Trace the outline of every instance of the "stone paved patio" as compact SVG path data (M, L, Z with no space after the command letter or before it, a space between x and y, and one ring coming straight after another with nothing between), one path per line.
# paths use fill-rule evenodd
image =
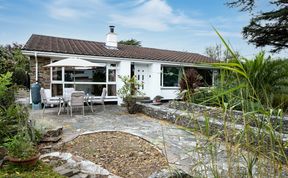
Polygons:
M114 105L107 105L105 112L101 106L96 106L96 112L92 113L86 107L86 115L82 116L80 111L71 117L63 113L58 117L56 108L47 109L43 115L41 110L35 111L31 111L30 118L36 121L36 125L39 127L49 127L53 128L63 126L64 128L63 141L68 141L74 138L80 134L93 132L106 131L121 131L130 133L142 137L158 147L167 157L170 165L181 169L188 173L195 175L195 172L203 176L204 172L208 177L212 176L212 172L205 169L210 166L212 161L207 140L199 134L192 133L183 128L173 124L155 119L142 114L129 115L124 108ZM226 148L223 144L218 144L214 151L218 153L216 158L217 168L222 175L228 170ZM243 159L235 156L232 161L235 162L235 169L243 169Z

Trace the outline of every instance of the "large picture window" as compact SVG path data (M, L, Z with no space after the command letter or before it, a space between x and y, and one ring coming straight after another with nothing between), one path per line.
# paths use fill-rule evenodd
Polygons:
M107 88L107 97L114 97L117 95L116 80L116 64L107 64L107 67L60 67L52 69L52 78L51 76L52 83L52 96L57 96L63 94L63 88L75 88L75 90L84 91L88 95L101 96L103 87ZM62 71L63 73L63 79L62 76Z
M180 67L164 66L162 67L161 78L161 86L166 87L177 87L179 86L179 82L181 75L181 69Z

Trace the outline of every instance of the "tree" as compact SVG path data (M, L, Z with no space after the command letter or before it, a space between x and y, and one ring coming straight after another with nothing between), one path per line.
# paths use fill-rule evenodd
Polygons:
M131 38L133 39L127 40L122 40L118 42L118 44L131 45L137 46L141 46L141 41L139 41L135 39Z
M262 103L266 106L281 107L287 107L288 89L288 61L279 59L278 60L274 60L269 57L265 58L265 53L263 52L258 53L253 60L246 60L242 64L249 78L250 82L254 89L255 93Z
M0 46L0 74L4 74L8 72L12 72L13 74L12 78L14 83L19 85L23 85L27 87L30 87L28 83L29 83L28 80L29 78L27 74L29 71L30 66L29 65L29 59L24 55L23 55L21 51L22 45L16 44L15 43L12 45Z
M226 49L225 50L223 49L221 44L217 44L214 46L206 47L205 50L205 54L210 57L217 60L222 61L227 61L233 58L233 57L230 52ZM235 53L239 58L239 52L236 51Z
M266 12L262 12L258 15L254 15L250 21L248 25L243 28L243 36L251 43L258 47L273 46L271 52L278 52L282 50L287 49L288 45L288 0L271 0L269 3L272 5L276 6L274 9ZM251 13L255 7L256 0L233 0L226 3L229 7L240 7L242 11L247 11Z

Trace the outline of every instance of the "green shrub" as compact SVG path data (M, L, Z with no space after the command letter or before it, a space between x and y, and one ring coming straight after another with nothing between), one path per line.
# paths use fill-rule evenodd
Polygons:
M4 145L8 151L8 155L11 157L21 159L26 159L36 155L38 152L36 148L28 135L26 135L24 131L24 133L19 132L21 133L19 133L11 138L7 139L6 143Z
M15 86L13 86L11 81L12 73L8 72L5 74L1 74L0 77L0 107L7 108L12 104L15 102L15 95L14 97L15 90Z
M16 68L14 72L13 73L12 77L13 83L14 83L20 86L24 86L27 87L28 79L29 81L28 76L26 72L23 68Z

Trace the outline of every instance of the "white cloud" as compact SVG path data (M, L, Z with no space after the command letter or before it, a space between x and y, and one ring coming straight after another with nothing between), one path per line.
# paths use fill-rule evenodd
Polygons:
M79 19L85 17L92 17L94 14L102 9L103 9L104 11L107 6L101 1L103 0L51 0L47 5L47 9L50 17L60 20L71 20Z
M50 0L49 4L47 4L47 9L50 17L59 20L72 20L84 18L97 18L106 19L112 23L116 25L120 25L130 27L128 28L142 29L150 31L163 31L168 29L173 26L179 25L186 26L203 26L207 24L205 21L191 18L187 16L183 13L179 12L174 9L164 0L129 0L125 1L107 0Z
M202 26L205 25L205 21L193 19L186 16L182 13L178 13L173 10L171 6L169 6L165 0L147 0L145 1L141 0L137 0L138 4L134 8L128 9L125 14L122 12L115 13L110 16L113 22L120 24L124 26L128 26L131 28L136 28L143 29L151 31L162 31L168 29L171 25L177 25Z
M69 18L73 19L78 18L84 15L81 14L81 13L74 9L72 8L62 7L60 8L52 8L50 9L51 17L55 18L56 19L65 19Z
M191 33L195 36L211 37L218 37L215 31L211 30L212 31L204 30L190 30ZM221 31L218 31L222 37L227 38L227 37L242 38L241 32L237 32L227 31L219 30Z

